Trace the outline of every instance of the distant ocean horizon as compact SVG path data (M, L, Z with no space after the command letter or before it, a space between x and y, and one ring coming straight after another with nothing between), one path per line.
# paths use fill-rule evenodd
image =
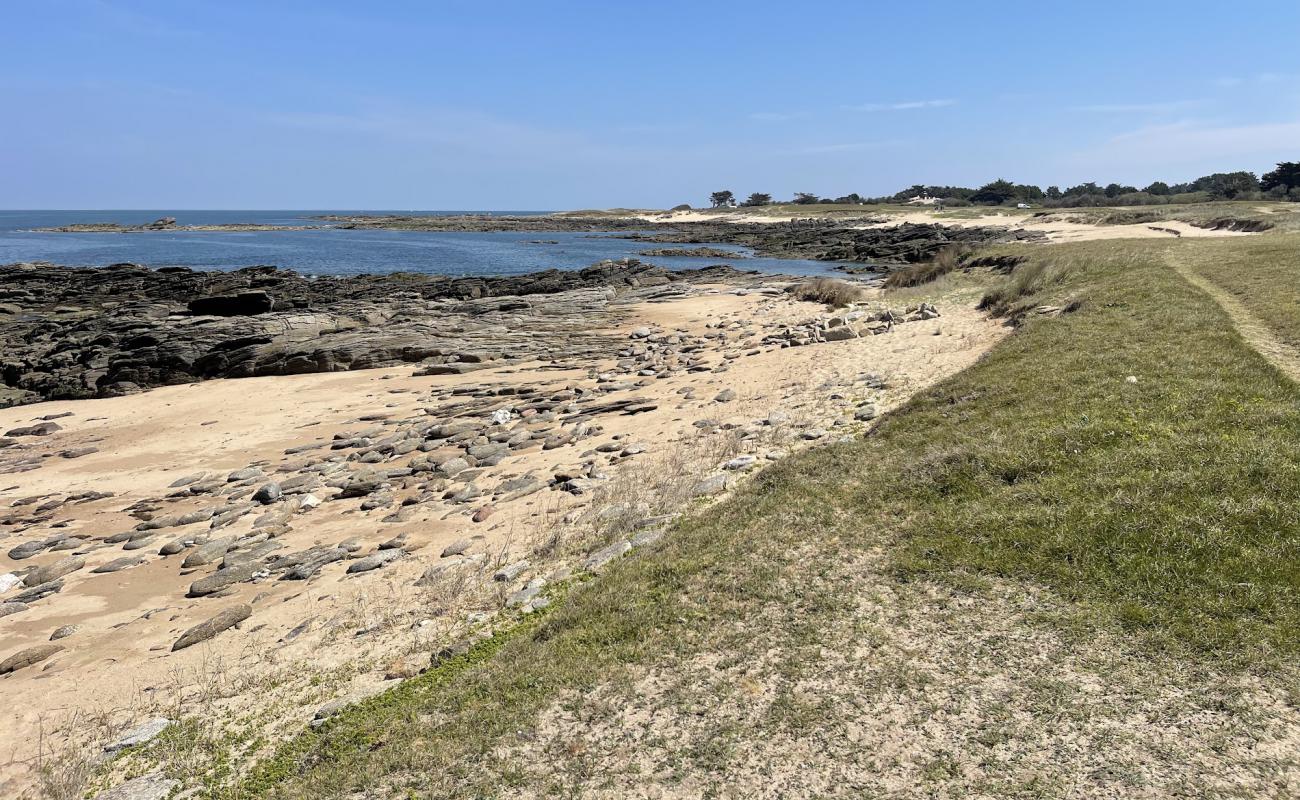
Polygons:
M234 231L217 232L161 231L133 233L39 233L32 229L82 223L140 224L171 216L181 225L210 225L244 223L287 227L311 224L321 215L456 215L460 214L537 215L554 212L537 210L372 210L346 209L280 210L190 209L101 209L97 210L0 210L0 264L41 261L72 266L102 266L130 261L152 267L181 266L206 270L229 270L258 265L272 265L312 275L339 275L408 272L459 276L519 274L549 269L577 270L605 259L640 258L674 269L697 268L720 263L762 272L815 275L831 273L835 263L789 259L757 258L747 248L719 243L716 247L736 253L736 259L677 257L649 259L637 255L639 251L662 245L611 237L600 232L484 232L380 230Z

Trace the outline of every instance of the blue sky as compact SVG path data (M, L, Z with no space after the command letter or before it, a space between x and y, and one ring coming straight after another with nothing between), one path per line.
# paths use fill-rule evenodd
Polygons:
M6 3L0 30L0 208L246 208L525 209L702 204L711 190L884 194L918 182L975 185L1000 176L1040 185L1189 179L1211 171L1268 170L1276 160L1300 160L1300 2L993 3L989 2L586 2L379 2L42 0Z

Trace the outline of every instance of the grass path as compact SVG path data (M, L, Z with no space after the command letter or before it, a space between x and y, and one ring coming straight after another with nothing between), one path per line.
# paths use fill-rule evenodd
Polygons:
M1178 251L1171 251L1168 256L1169 263L1178 274L1194 286L1203 291L1220 306L1231 319L1234 327L1246 342L1291 379L1300 383L1300 350L1284 342L1261 320L1257 317L1239 300L1226 290L1200 275L1178 257Z

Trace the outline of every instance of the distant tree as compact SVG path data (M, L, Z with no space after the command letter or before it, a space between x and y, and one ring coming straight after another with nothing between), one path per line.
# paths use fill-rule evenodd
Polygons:
M847 195L835 198L832 202L839 204L848 204L853 205L862 204L863 199L858 193L851 193Z
M804 205L816 204L820 201L817 195L811 193L797 192L794 197L793 204Z
M1135 187L1123 185L1116 183L1111 183L1106 186L1104 190L1105 197L1113 199L1125 194L1135 193L1139 190Z
M1064 197L1070 197L1086 195L1099 195L1103 194L1103 189L1094 182L1088 182L1067 188L1064 193Z
M1017 197L1016 185L1004 179L999 179L981 187L970 199L974 203L986 205L1000 205Z
M1211 196L1217 199L1232 199L1245 193L1256 192L1260 190L1260 183L1254 173L1243 171L1228 173L1216 173L1199 178L1191 184L1194 190L1209 192Z
M728 207L735 204L735 200L733 192L729 190L714 191L710 196L710 201L713 208Z
M767 193L757 193L753 193L744 201L740 205L746 207L756 207L771 204L772 200L772 196Z
M1045 194L1046 198L1054 200L1060 199L1062 196L1062 190L1057 186L1053 185L1047 187Z
M1043 199L1045 195L1042 189L1036 185L1018 184L1014 186L1016 194L1016 199L1024 201L1034 201Z
M1264 174L1260 179L1260 188L1265 191L1271 191L1279 187L1284 187L1284 194L1293 189L1300 188L1300 162L1281 162L1276 165L1276 169Z
M1171 189L1169 185L1161 181L1155 181L1142 190L1149 194L1159 196L1167 196L1171 194Z

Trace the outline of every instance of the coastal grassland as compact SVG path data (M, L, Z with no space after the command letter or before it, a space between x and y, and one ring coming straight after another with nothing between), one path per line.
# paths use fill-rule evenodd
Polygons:
M1037 210L1027 221L1034 222L1035 218L1063 220L1102 225L1149 224L1164 221L1179 221L1202 227L1223 227L1226 221L1235 221L1284 232L1300 231L1300 204L1284 202L1242 201L1219 201L1206 203L1121 207L1050 208Z
M688 516L655 551L617 563L601 577L574 585L547 613L295 739L223 798L546 796L557 794L731 796L1289 796L1300 787L1300 695L1294 691L1300 633L1300 390L1248 347L1222 309L1169 265L1200 242L1111 240L1036 248L995 290L996 305L1020 316L1021 328L977 365L917 397L865 436L809 451L768 468L722 503ZM1034 314L1047 305L1070 313Z
M1239 239L1206 241L1187 251L1183 263L1198 275L1223 289L1237 299L1249 312L1272 330L1275 335L1293 347L1300 347L1300 235L1273 235L1251 236Z

